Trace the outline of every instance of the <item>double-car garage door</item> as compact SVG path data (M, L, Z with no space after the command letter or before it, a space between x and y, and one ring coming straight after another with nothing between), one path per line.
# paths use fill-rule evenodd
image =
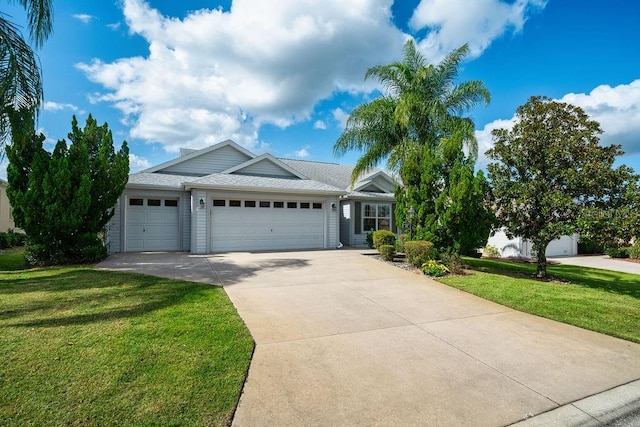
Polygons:
M283 200L265 198L254 200L228 199L212 199L210 248L214 251L276 250L281 249L301 249L324 248L325 225L324 203L295 200Z

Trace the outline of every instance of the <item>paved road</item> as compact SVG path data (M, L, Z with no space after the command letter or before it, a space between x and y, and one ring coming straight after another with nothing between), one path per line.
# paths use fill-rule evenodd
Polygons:
M181 277L223 286L257 342L246 384L233 422L235 426L274 425L282 426L391 425L503 426L554 409L558 411L529 419L526 425L549 425L549 418L567 426L607 420L615 408L633 399L640 401L640 345L521 313L378 261L355 250L266 253L234 253L199 256L184 254L123 254L110 258L98 267L135 271L167 277Z

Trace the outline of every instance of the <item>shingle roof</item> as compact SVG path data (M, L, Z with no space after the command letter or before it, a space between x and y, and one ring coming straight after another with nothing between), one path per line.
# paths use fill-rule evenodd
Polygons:
M129 175L129 179L127 185L134 186L156 186L176 188L182 189L182 184L189 181L193 180L194 176L187 176L157 173L147 173L142 172Z
M284 163L297 170L311 179L319 181L348 191L351 187L351 177L354 167L353 165L344 165L333 163L315 162L311 161L288 159L279 159ZM383 170L376 168L360 178L359 183L368 177Z
M214 188L246 190L298 192L303 193L345 194L345 190L311 179L307 180L266 177L235 174L227 174L217 173L196 179L191 178L184 183L187 188Z

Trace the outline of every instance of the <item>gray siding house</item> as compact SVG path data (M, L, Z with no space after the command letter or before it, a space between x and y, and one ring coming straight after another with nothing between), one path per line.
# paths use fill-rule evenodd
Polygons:
M276 158L269 154L255 155L232 141L228 140L200 150L181 150L180 157L129 176L129 181L115 208L115 213L106 230L106 240L110 253L146 251L187 251L197 254L216 252L301 249L331 249L346 245L364 245L367 231L381 229L395 230L393 211L395 180L384 171L375 170L362 177L354 186L349 183L353 166Z

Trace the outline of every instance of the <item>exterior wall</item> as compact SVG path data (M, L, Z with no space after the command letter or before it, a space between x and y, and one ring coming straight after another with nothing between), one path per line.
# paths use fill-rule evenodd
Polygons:
M191 223L189 200L190 196L189 192L179 191L172 191L135 189L125 189L115 207L115 213L105 228L105 240L109 253L116 253L126 251L126 209L129 198L134 197L140 197L177 198L179 211L178 235L179 241L178 248L181 252L189 250L191 237L189 232Z
M202 176L214 173L218 173L226 170L244 162L250 159L246 154L242 153L230 146L225 146L210 152L168 167L162 170L163 173L170 173L186 175L200 175Z
M208 219L210 215L211 203L211 198L206 191L198 191L194 190L191 194L191 202L192 210L191 221L192 227L191 232L192 236L191 249L191 253L200 254L208 253L209 249L209 226ZM205 201L205 206L201 208L200 203L201 199Z
M0 184L0 232L6 232L11 229L11 230L15 230L15 225L12 216L11 212L12 212L9 200L6 193L6 185L3 181Z
M503 228L488 238L487 246L492 246L498 249L501 257L530 257L529 249L523 247L523 242L521 238L517 237L510 239L507 236Z
M345 245L351 245L351 224L353 212L353 203L350 201L341 201L340 206L340 216L339 220L340 226L340 242Z
M502 228L492 236L489 237L487 245L494 246L500 251L501 257L517 257L530 258L534 256L532 249L532 244L529 240L516 237L510 240ZM574 256L578 255L577 244L579 237L578 233L570 236L564 236L549 243L545 253L547 257L556 256Z
M123 245L122 238L124 235L122 228L122 221L124 214L122 211L122 206L125 199L124 195L121 195L114 208L114 214L105 228L105 244L109 254L122 252Z
M289 172L283 169L269 160L266 159L250 165L238 171L234 172L236 174L245 174L252 175L269 176L289 178L298 178Z
M356 247L367 247L366 237L367 235L367 230L360 230L360 234L356 233L357 229L362 227L356 227L356 221L362 221L362 210L365 203L391 204L391 229L395 223L394 203L383 199L383 201L367 199L368 200L353 200L343 201L341 207L341 222L340 226L342 243L345 244ZM345 206L349 206L349 218L346 218L344 212ZM358 206L360 207L360 213L355 212Z
M339 223L339 202L337 198L331 198L326 200L325 205L325 210L327 218L327 222L326 243L325 248L338 248L340 230Z

